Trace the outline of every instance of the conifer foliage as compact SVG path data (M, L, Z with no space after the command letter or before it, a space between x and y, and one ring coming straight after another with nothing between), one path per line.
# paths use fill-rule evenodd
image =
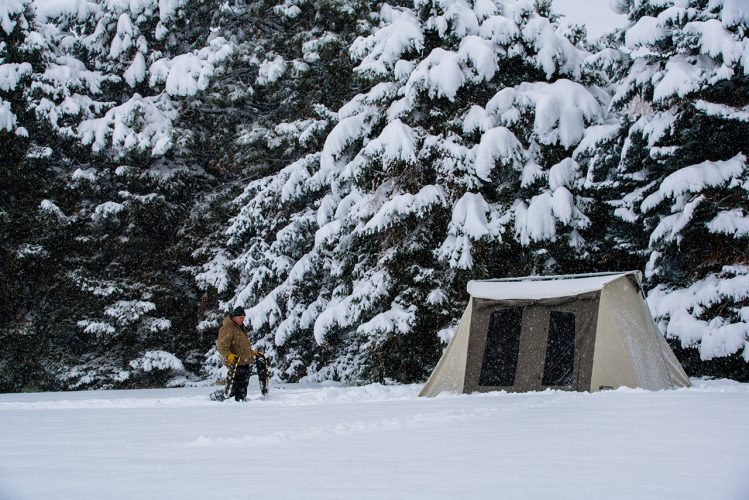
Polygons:
M591 225L586 166L578 164L576 150L589 133L607 122L608 95L602 88L582 83L587 53L579 43L558 30L548 4L528 2L421 1L408 7L382 4L372 17L376 22L352 42L349 52L365 89L326 118L333 124L320 149L300 157L277 173L252 182L237 201L241 206L228 231L233 239L252 232L255 236L236 259L241 277L234 302L250 306L248 314L254 331L278 350L277 359L285 375L352 380L422 380L439 356L439 340L448 340L464 302L466 278L563 270L565 262L591 260L593 248L584 235Z
M614 0L613 7L629 17L629 26L592 43L582 27L561 24L548 0L414 0L393 2L346 0L107 0L6 0L0 4L0 325L0 390L179 384L221 376L221 362L212 346L223 313L237 304L246 307L253 344L264 351L278 380L424 381L452 334L466 301L468 279L635 269L645 270L650 309L690 374L749 378L749 134L749 12L743 0Z
M209 31L210 20L197 27L200 16L211 12L218 4L185 1L159 2L146 0L121 2L9 2L0 6L3 32L1 78L4 144L14 151L4 172L3 193L3 292L8 295L0 329L4 347L2 389L42 387L85 387L105 384L150 383L185 369L171 352L188 361L195 346L179 340L192 337L194 290L188 275L179 273L189 254L175 242L184 215L194 203L201 187L208 187L204 170L186 154L191 132L180 125L180 102L206 88L217 62L231 55L232 45ZM161 359L164 364L142 363L143 359Z
M699 2L621 1L620 10L628 14L633 25L626 30L621 50L627 54L627 74L617 85L612 104L622 115L626 130L613 183L622 196L615 204L615 216L629 225L629 234L641 234L645 238L628 237L622 243L645 254L649 304L665 335L671 340L689 372L746 378L749 359L749 270L747 259L749 252L749 172L746 155L749 148L747 109L749 105L749 42L746 37L749 26L749 10L743 1L712 0Z

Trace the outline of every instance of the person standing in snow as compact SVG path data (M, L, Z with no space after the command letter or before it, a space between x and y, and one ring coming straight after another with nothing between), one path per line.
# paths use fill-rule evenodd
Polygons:
M245 314L243 307L237 305L224 320L219 332L217 342L217 349L222 358L224 365L228 368L234 361L238 361L232 389L229 397L233 396L236 401L245 401L250 377L250 366L260 354L252 348L244 326Z

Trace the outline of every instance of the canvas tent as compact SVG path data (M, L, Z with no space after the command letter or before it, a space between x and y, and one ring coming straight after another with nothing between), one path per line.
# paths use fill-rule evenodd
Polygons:
M468 282L470 300L452 339L420 394L424 396L433 396L443 391L466 392L501 390L520 392L551 388L582 391L596 391L624 386L655 390L690 386L689 379L652 319L641 289L640 272L634 272L548 277L536 277Z

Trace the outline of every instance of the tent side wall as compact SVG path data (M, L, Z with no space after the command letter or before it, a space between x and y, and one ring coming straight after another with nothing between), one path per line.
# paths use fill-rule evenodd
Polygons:
M468 347L473 306L473 299L470 299L457 328L456 332L428 380L418 396L432 397L444 391L463 393L465 378Z
M650 390L666 389L690 386L689 381L681 366L655 324L633 275L628 275L620 278L604 286L600 297L597 331L590 390L597 391L603 388L638 387Z

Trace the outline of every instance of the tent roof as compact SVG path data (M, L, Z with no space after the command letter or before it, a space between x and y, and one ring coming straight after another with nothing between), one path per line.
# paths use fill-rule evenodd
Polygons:
M558 298L577 295L595 291L602 289L606 284L623 276L635 275L636 281L639 282L639 271L630 271L629 272L552 276L533 276L494 280L473 280L468 283L467 290L472 297L496 300L530 300Z

